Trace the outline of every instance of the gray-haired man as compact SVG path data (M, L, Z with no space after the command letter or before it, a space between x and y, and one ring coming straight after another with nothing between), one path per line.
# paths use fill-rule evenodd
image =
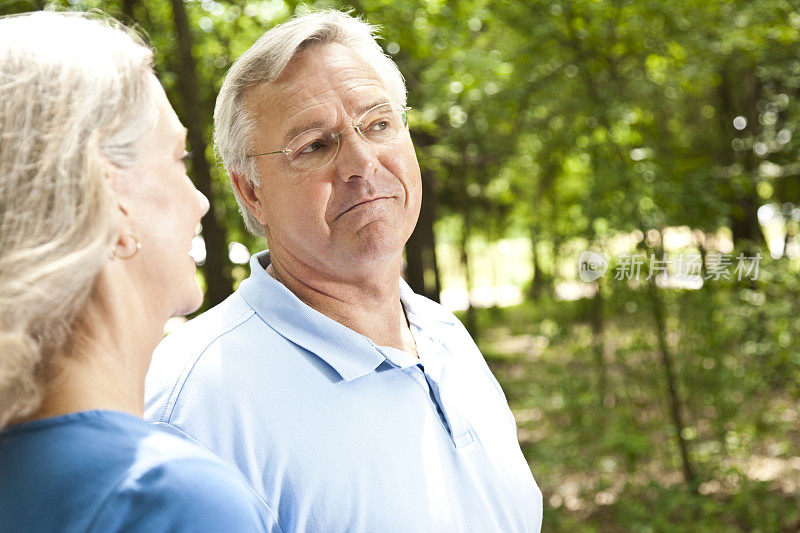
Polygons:
M168 337L160 346L148 377L148 418L191 436L240 469L286 531L539 531L541 523L541 496L518 445L514 420L501 390L471 338L452 314L415 293L400 279L403 247L417 222L421 197L420 171L408 130L405 88L397 66L381 52L368 25L343 13L327 11L297 18L267 32L230 69L218 99L215 116L217 145L249 229L267 238L270 249L251 258L251 275L230 298Z

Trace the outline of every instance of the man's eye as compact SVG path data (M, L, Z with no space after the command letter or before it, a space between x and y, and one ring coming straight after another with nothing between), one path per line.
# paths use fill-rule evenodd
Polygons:
M304 147L297 153L302 154L311 154L319 151L324 149L328 147L329 143L322 139L318 139L308 144Z
M374 131L379 131L384 130L390 127L391 121L387 118L382 118L371 122L367 130Z

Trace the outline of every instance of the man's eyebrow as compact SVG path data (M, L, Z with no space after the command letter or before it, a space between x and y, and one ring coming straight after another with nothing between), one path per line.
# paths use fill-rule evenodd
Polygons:
M311 129L324 128L325 124L320 120L309 123L295 127L288 131L283 140L283 144L286 145L296 137L300 134Z
M316 121L292 128L287 133L284 137L283 144L286 145L301 133L313 129L320 129L326 126L325 122L319 121ZM382 104L389 103L389 100L385 98L381 98L370 103L356 107L354 115L357 117L372 108Z
M389 103L389 100L385 98L380 99L376 100L369 104L363 105L355 109L355 117L359 116L365 112L379 105Z

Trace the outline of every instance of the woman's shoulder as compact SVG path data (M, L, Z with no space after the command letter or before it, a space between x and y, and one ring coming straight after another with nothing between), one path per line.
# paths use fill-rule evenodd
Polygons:
M65 531L281 531L272 512L236 471L205 449L174 431L168 432L133 415L114 411L88 411L21 424L0 434L0 460L5 466L0 472L0 515L22 529L50 530L57 527ZM20 494L38 493L38 498L22 498Z
M280 531L270 510L234 469L194 442L144 422L137 440L136 455L125 474L107 495L92 523L91 531L112 531L120 529L136 531Z
M206 531L279 531L278 525L264 503L225 466L207 458L193 456L150 463L147 467L130 472L108 495L91 523L90 531Z

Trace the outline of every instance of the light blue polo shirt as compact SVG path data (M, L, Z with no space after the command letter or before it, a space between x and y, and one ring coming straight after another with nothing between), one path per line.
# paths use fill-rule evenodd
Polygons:
M146 418L187 434L241 470L286 532L305 531L423 532L450 531L539 532L542 518L542 497L518 445L515 422L502 391L478 349L457 318L437 304L415 293L400 279L401 298L420 356L419 361L399 350L380 346L306 305L265 271L270 256L265 251L251 258L251 274L228 299L169 335L156 350L148 376Z

